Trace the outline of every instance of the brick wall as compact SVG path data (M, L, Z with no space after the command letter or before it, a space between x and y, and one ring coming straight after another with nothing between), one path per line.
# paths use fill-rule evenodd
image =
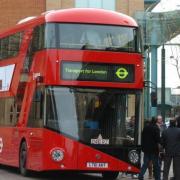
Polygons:
M46 0L46 10L48 11L49 10L53 10L60 9L61 4L61 0Z
M61 0L61 7L62 9L75 7L75 5L74 0Z
M73 8L74 6L74 0L46 0L46 9L48 10L50 10L55 9L53 10L60 9Z
M129 14L130 16L134 16L134 13L137 11L143 11L144 9L144 0L130 0L129 3Z
M37 16L41 14L42 12L54 9L62 9L75 7L75 0L0 0L0 31L1 31L10 27L16 24L19 20L29 16ZM124 13L128 15L133 16L135 11L140 10L144 10L144 0L116 0L116 11Z
M0 31L1 31L10 27L16 24L19 20L29 16L34 16L39 15L43 12L44 12L46 8L45 3L46 0L0 0Z
M116 11L132 16L133 16L136 11L143 11L144 9L144 0L116 0Z

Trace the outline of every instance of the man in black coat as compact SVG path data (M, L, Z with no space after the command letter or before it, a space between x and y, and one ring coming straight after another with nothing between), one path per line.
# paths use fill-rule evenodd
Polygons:
M180 128L176 127L176 120L170 120L170 126L164 132L163 130L162 137L162 144L165 150L164 165L163 180L168 180L169 171L172 159L173 159L173 163L174 179L176 180L180 180ZM179 127L180 125L180 119L179 121L177 117L177 121Z
M160 130L158 126L156 124L156 120L153 120L150 124L144 127L142 134L142 150L144 153L144 161L139 174L139 180L143 180L144 179L144 175L148 167L150 161L154 162L153 163L154 170L154 174L155 180L160 180L160 171L159 158L159 154L160 136Z

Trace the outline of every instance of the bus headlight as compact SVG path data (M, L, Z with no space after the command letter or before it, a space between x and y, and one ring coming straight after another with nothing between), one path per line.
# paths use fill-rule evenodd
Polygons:
M135 150L131 150L128 154L129 160L131 163L136 164L139 162L139 155L137 151Z
M64 158L64 151L61 149L53 148L55 149L52 149L50 153L51 155L52 160L56 161L54 162L59 162L63 160Z

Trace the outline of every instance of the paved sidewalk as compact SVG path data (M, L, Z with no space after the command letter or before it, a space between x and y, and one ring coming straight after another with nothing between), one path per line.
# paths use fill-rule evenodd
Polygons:
M133 177L129 174L127 175L120 173L119 178L118 176L118 180L122 180L120 179L124 180L128 180L137 179L139 178L131 178ZM173 171L172 166L171 166L169 174L169 178L172 177L173 177ZM148 170L147 170L145 175L144 180L149 180L148 174ZM162 172L161 175L161 179L163 175L163 174ZM152 180L154 179L153 177Z

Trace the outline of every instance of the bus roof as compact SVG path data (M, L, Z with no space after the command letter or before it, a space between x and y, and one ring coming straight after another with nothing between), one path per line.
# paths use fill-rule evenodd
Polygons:
M112 11L102 9L88 8L74 8L70 9L60 10L50 12L50 13L45 14L45 21L48 22L64 22L83 23L88 23L107 24L116 25L133 26L137 26L137 24L133 18L124 14Z

